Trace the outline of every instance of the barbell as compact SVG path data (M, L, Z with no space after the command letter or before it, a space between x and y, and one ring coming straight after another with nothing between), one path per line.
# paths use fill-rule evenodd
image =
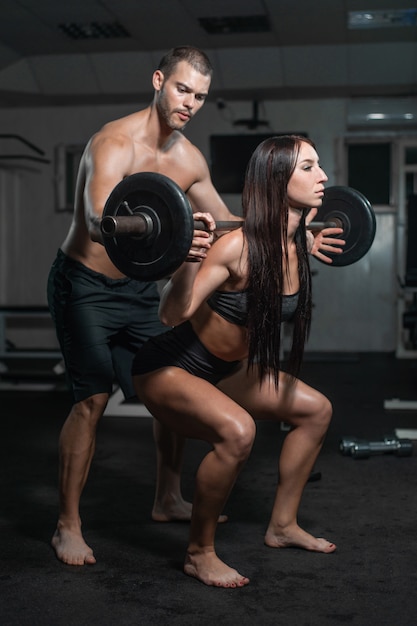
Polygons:
M194 220L191 206L183 190L169 177L155 172L140 172L127 177L117 184L106 201L100 225L104 245L108 255L116 267L127 276L143 281L159 280L173 273L186 259L192 244L194 230L207 230L205 222ZM349 187L335 186L326 189L322 205L317 214L316 221L309 224L309 230L320 230L327 227L341 227L343 232L339 237L346 241L342 254L328 254L333 260L332 266L343 266L352 264L364 256L371 246L376 232L376 222L374 212L367 198L357 191ZM216 222L216 230L229 230L240 227L243 221Z

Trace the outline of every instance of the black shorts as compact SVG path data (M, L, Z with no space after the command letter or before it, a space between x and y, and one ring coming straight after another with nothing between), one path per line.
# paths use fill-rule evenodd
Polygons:
M98 393L111 393L116 379L127 398L135 396L131 374L132 358L149 337L160 334L167 330L158 317L159 296L156 283L142 282L128 278L115 280L93 271L59 251L49 273L47 290L49 306L66 366L67 377L74 401L78 402Z
M138 352L133 362L132 372L133 376L148 373L164 367L173 366L179 367L196 376L206 380L214 385L234 371L241 361L225 361L215 356L206 349L195 333L190 322L186 322L163 334L149 339Z

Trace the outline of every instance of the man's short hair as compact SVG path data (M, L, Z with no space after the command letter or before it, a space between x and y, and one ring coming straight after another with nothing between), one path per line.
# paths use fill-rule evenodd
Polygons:
M180 46L170 50L169 52L164 55L159 64L157 69L163 73L165 78L168 78L174 71L179 62L184 61L188 63L197 71L205 76L212 76L213 68L209 59L205 53L199 49L192 46Z

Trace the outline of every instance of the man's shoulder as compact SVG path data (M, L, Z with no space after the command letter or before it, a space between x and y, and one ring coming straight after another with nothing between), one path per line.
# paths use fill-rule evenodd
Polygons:
M93 148L99 146L107 146L114 149L121 148L125 148L129 145L133 145L135 140L135 134L139 120L135 121L131 115L105 123L91 138L90 143Z
M141 124L144 118L144 111L138 111L117 119L111 120L107 122L96 132L95 136L102 137L116 138L126 138L126 140L132 140Z
M86 150L87 154L93 155L113 153L121 151L125 152L128 146L133 144L132 138L122 132L113 132L109 129L103 130L103 129L94 134L90 140Z
M178 154L182 158L192 161L195 165L199 167L204 166L206 161L202 153L199 148L180 132L177 131L179 135L176 139L175 148Z

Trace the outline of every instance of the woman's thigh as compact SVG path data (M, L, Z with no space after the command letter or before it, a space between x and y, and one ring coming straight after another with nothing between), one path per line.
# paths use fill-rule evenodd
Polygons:
M248 372L246 368L246 363L242 363L241 367L230 376L223 380L217 385L219 389L244 408L256 419L264 419L282 421L295 425L302 423L306 418L332 412L329 400L320 392L298 379L292 380L285 372L280 372L278 390L274 384L273 379L269 378L259 384L256 367Z
M141 400L147 407L154 417L172 430L186 437L195 438L215 443L241 435L252 437L255 429L253 419L247 411L230 397L210 383L189 373L179 367L168 367L147 374L134 376L134 382L136 390Z

